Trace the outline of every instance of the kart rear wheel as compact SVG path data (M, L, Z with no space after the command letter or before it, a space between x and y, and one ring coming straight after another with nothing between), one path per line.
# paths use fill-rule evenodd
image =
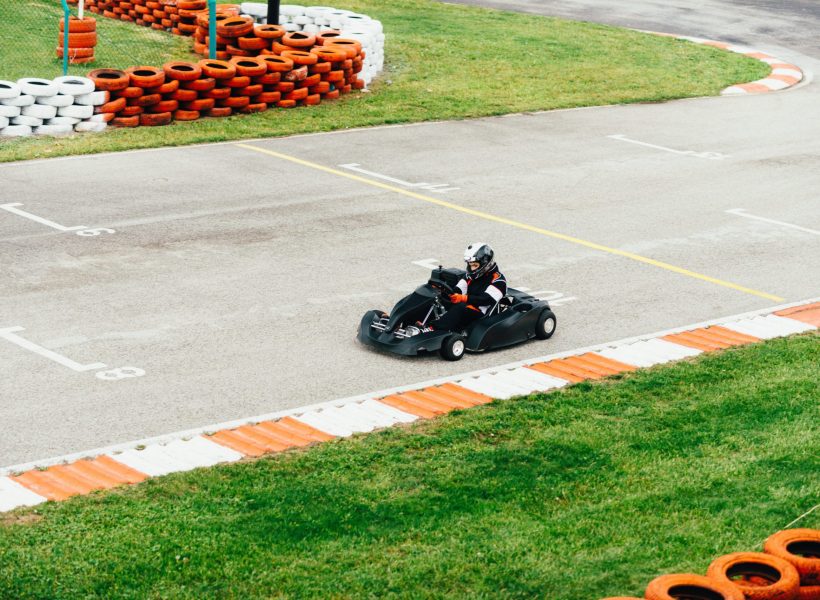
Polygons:
M465 336L458 334L452 334L443 340L440 350L440 354L445 360L452 361L459 361L464 355L466 348L465 342L466 340Z
M557 320L555 314L548 308L543 310L539 316L535 329L536 338L544 340L550 338L554 334L557 324Z

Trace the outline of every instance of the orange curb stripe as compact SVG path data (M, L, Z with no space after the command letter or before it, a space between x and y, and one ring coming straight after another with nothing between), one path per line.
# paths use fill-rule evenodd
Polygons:
M334 439L337 437L308 425L288 416L277 421L277 425L295 433L316 441L329 441Z
M573 383L584 381L587 378L582 377L553 368L549 363L545 363L536 363L531 365L527 365L526 367L554 377L563 379Z
M94 459L94 464L107 470L113 474L121 478L124 483L133 484L146 480L149 476L144 473L119 462L107 455L103 455Z
M769 79L779 80L784 82L790 85L794 85L800 81L800 79L790 75L773 74L768 76Z
M436 387L437 389L444 393L461 398L476 404L486 404L492 402L493 398L484 394L474 391L453 383L446 383Z
M72 464L66 465L66 470L70 472L78 474L93 482L97 483L98 489L106 489L118 486L124 482L120 481L117 477L113 477L102 469L95 466L91 461L85 460L80 460Z
M418 397L442 404L453 409L464 409L473 407L474 404L460 399L454 398L435 392L433 388L428 388L420 391L406 392L409 394L413 394L414 397Z
M11 478L20 484L50 500L64 500L74 495L83 494L93 491L93 487L73 478L65 476L55 471L53 467L45 471L29 471L18 476Z
M719 326L712 326L707 329L713 333L723 336L728 341L735 341L737 345L760 342L762 338L738 332Z
M430 410L438 414L445 414L451 411L456 407L451 406L451 405L417 396L412 393L414 392L406 392L398 395L404 400L412 404L414 403L424 409Z
M774 315L786 317L819 327L820 327L820 302L811 304L795 307L776 312Z
M561 360L562 365L571 367L580 371L579 375L586 373L590 374L589 378L598 379L612 374L609 370L590 363L577 356L572 356Z
M258 457L262 455L266 452L254 443L252 443L242 437L237 435L232 430L224 430L218 432L207 438L208 440L236 451L246 456Z
M711 351L728 348L730 344L712 339L707 336L700 335L693 331L665 336L662 339L675 343L695 348L704 351Z
M550 365L557 369L569 372L585 379L599 379L604 376L604 373L600 372L596 369L593 369L586 365L581 361L577 360L577 357L572 356L561 359L557 359L549 362Z
M707 42L703 42L703 45L711 46L716 48L725 49L729 47L729 44L721 42L713 41L705 41Z
M426 408L423 408L412 402L397 395L392 395L379 399L379 401L410 414L412 414L422 418L429 419L435 417L438 413Z
M428 390L435 389L435 394L454 401L469 403L469 407L472 407L488 403L492 401L492 399L479 401L479 400L444 389L438 388L428 388Z
M607 376L619 373L625 369L613 368L612 366L608 365L602 361L596 360L595 356L591 353L586 353L580 356L572 357L577 361L585 366L585 368L594 372L599 372L602 376Z
M800 68L793 64L787 63L771 63L770 66L772 70L777 69L788 69L803 72Z
M598 363L611 369L616 373L619 373L625 371L636 371L639 367L632 365L606 357L597 353L587 353L581 356L591 362Z
M279 427L277 423L269 421L257 423L258 428L264 431L273 438L285 443L300 447L310 445L314 441L303 436L298 435L283 428Z
M257 443L267 451L281 451L293 446L293 444L287 443L283 443L269 435L262 429L254 425L249 424L240 427L233 431L237 434L244 436Z
M754 52L750 53L745 53L745 56L758 59L773 59L774 57L765 53L761 52Z
M752 83L748 83L735 86L748 92L754 93L763 92L768 92L773 91L769 87L762 84Z

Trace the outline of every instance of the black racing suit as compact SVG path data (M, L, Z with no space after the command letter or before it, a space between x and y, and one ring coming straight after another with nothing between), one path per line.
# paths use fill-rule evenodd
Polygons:
M439 330L462 331L471 323L481 317L501 299L507 294L507 285L505 277L498 269L496 264L489 271L480 277L473 279L469 275L458 282L456 287L460 293L467 294L467 303L454 303L442 317L431 323L434 328Z

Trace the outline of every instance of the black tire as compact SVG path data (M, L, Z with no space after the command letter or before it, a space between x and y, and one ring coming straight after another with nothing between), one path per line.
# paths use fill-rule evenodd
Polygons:
M458 361L463 357L466 350L465 336L460 334L453 334L445 338L440 349L440 354L445 360L452 361Z
M549 308L543 310L539 316L535 329L535 337L543 340L551 338L554 333L557 326L557 319L555 315Z

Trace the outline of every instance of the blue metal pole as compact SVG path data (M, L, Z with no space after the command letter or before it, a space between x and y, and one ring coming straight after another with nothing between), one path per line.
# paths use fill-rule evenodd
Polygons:
M66 0L61 0L63 9L64 17L63 44L63 76L67 76L69 53L69 48L68 44L69 38L69 32L70 28L69 23L70 16L69 7Z
M216 0L208 0L209 30L209 59L215 59L216 57Z

